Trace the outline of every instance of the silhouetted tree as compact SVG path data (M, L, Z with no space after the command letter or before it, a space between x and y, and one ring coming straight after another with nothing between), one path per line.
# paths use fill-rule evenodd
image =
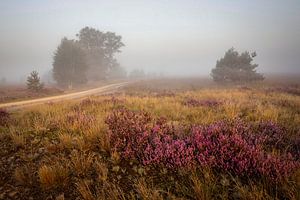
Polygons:
M27 86L28 90L35 92L38 92L42 90L44 86L44 85L45 84L41 83L40 78L37 71L32 71L30 75L27 78Z
M250 53L246 51L240 54L239 54L233 47L226 52L224 57L217 61L216 66L211 72L211 75L214 81L219 82L246 82L263 80L264 78L262 74L258 74L255 69L259 66L256 64L252 64L253 59L256 55L256 52L253 52L250 56Z
M86 73L88 67L84 51L81 48L78 43L73 40L68 40L67 38L63 38L54 55L53 70L53 77L60 86L72 88L74 84L75 85L83 84L87 82Z
M115 63L117 62L115 58L116 53L120 52L120 48L125 45L121 42L122 37L112 32L102 32L96 29L88 27L84 27L86 28L81 29L77 35L79 44L84 50L86 54L89 68L88 73L88 78L95 80L99 80L107 78L109 70L114 67Z

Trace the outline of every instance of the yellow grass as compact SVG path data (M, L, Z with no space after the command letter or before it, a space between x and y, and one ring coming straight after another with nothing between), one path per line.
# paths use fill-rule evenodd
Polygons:
M62 166L58 164L50 166L47 165L44 165L39 168L38 173L41 185L44 189L49 189L58 187L63 186L66 184L69 174L69 173L68 169L67 169Z
M187 182L177 182L176 178L166 181L162 178L163 174L155 174L137 173L133 169L145 167L134 161L130 163L124 162L119 153L113 150L110 145L109 131L105 122L106 117L116 108L123 106L131 110L142 110L148 112L155 117L167 117L168 123L185 125L196 124L209 124L224 119L231 119L239 117L246 121L257 122L270 120L288 128L289 135L300 129L300 97L282 92L268 94L260 88L253 88L249 90L243 90L236 88L221 89L217 88L178 92L173 96L164 96L158 97L149 93L144 97L138 96L122 95L116 98L126 100L122 103L103 102L112 98L107 96L91 97L90 100L95 100L98 104L80 106L81 100L73 100L31 107L12 113L16 123L12 123L7 129L0 129L2 135L7 134L13 147L23 147L16 153L22 158L35 153L42 149L37 160L29 161L36 167L28 171L22 166L13 169L13 178L18 184L30 187L40 188L44 191L51 193L57 199L68 199L63 190L67 190L71 194L87 200L100 199L177 199L189 197L193 199L211 199L217 197L226 199L234 193L239 195L239 199L274 199L267 187L269 183L257 182L248 185L242 184L227 177L223 179L222 175L204 169L199 173L190 173L183 179ZM285 186L279 186L291 200L299 198L300 176L296 174L290 182L285 182ZM196 107L185 106L182 102L189 98L204 100L210 99L221 101L221 105L213 108L204 106ZM82 121L70 118L81 114L92 117L94 121L83 123ZM228 192L228 187L221 184L228 178L234 191ZM156 180L161 180L160 184L155 185L150 182L152 178ZM31 187L26 178L36 176L37 181L31 178L32 186ZM34 138L41 142L34 143Z

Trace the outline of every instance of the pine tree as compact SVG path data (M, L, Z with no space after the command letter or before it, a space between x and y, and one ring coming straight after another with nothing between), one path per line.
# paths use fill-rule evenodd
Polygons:
M40 78L37 71L32 71L30 75L28 76L27 81L27 86L28 90L35 92L38 92L42 90L44 86L43 83L40 82Z
M256 55L256 51L250 55L250 53L246 51L240 54L233 48L231 48L225 53L224 57L217 61L216 67L211 71L211 75L214 81L219 82L247 82L263 80L264 78L261 74L257 73L255 69L259 66L256 64L252 64L253 59Z

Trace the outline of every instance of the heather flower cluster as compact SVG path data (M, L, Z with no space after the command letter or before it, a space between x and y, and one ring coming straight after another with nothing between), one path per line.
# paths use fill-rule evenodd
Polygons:
M300 91L299 87L295 86L288 86L284 87L275 87L266 89L267 94L268 93L279 92L295 95L298 96L300 95Z
M208 107L214 107L218 106L222 104L222 102L210 99L208 100L200 100L192 98L190 98L185 100L181 103L184 105L190 107L201 107L199 106Z
M89 98L85 98L87 99L82 100L79 105L82 106L96 106L101 105L101 102L100 101Z
M261 122L256 126L250 125L238 119L235 124L236 129L240 131L239 132L248 143L254 146L261 148L267 152L271 152L272 150L276 150L277 152L286 153L290 154L297 159L300 159L300 131L294 136L290 136L285 128L280 126L275 123L271 121ZM248 131L243 131L247 127Z
M254 125L248 124L238 119L237 118L234 122L222 121L206 126L197 126L192 129L191 137L195 147L197 159L200 165L204 165L220 171L227 171L240 176L244 176L259 177L263 176L275 181L288 176L299 166L299 161L295 160L300 157L293 157L291 153L287 152L280 155L273 155L271 149L282 150L277 148L275 140L278 139L278 142L282 142L283 135L284 133L280 127L270 122L261 122L256 128ZM275 134L273 139L270 134Z
M289 153L283 153L279 155L275 155L271 153L270 148L279 148L283 147L284 130L271 122L263 122L256 126L237 119L233 121L221 121L205 126L196 125L188 130L188 134L184 132L179 132L186 129L180 129L168 124L165 119L154 120L147 112L135 112L125 109L121 109L115 111L108 116L106 120L110 133L111 144L115 151L119 152L124 159L134 159L146 165L165 166L169 168L182 168L209 167L217 171L228 172L241 177L265 177L273 181L277 181L290 175L293 171L299 167L299 162L298 157Z
M107 99L102 102L107 103L112 103L113 105L120 104L124 104L125 103L125 99L120 99L113 96L109 99Z
M83 100L80 102L80 106L98 106L104 103L121 104L125 103L125 99L121 99L114 96L110 96L110 98L107 98L103 100L102 101L89 98L87 98Z
M8 121L9 123L10 118L10 114L5 110L0 109L0 126L4 126L7 125Z

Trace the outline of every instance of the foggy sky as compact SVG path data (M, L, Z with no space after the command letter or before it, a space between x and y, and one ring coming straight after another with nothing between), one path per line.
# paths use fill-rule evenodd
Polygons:
M90 26L103 31L113 31L122 36L126 46L122 48L122 53L118 55L120 63L129 71L136 68L142 68L150 72L161 72L172 75L208 75L218 59L222 56L227 49L234 47L240 51L257 51L258 56L254 61L259 64L259 71L265 73L271 72L276 73L300 73L300 0L209 0L205 1L199 0L151 0L138 0L134 1L126 0L112 1L80 0L25 0L0 0L0 76L8 79L19 80L33 70L38 70L41 75L52 68L53 53L63 37L74 38L80 29L86 26Z

